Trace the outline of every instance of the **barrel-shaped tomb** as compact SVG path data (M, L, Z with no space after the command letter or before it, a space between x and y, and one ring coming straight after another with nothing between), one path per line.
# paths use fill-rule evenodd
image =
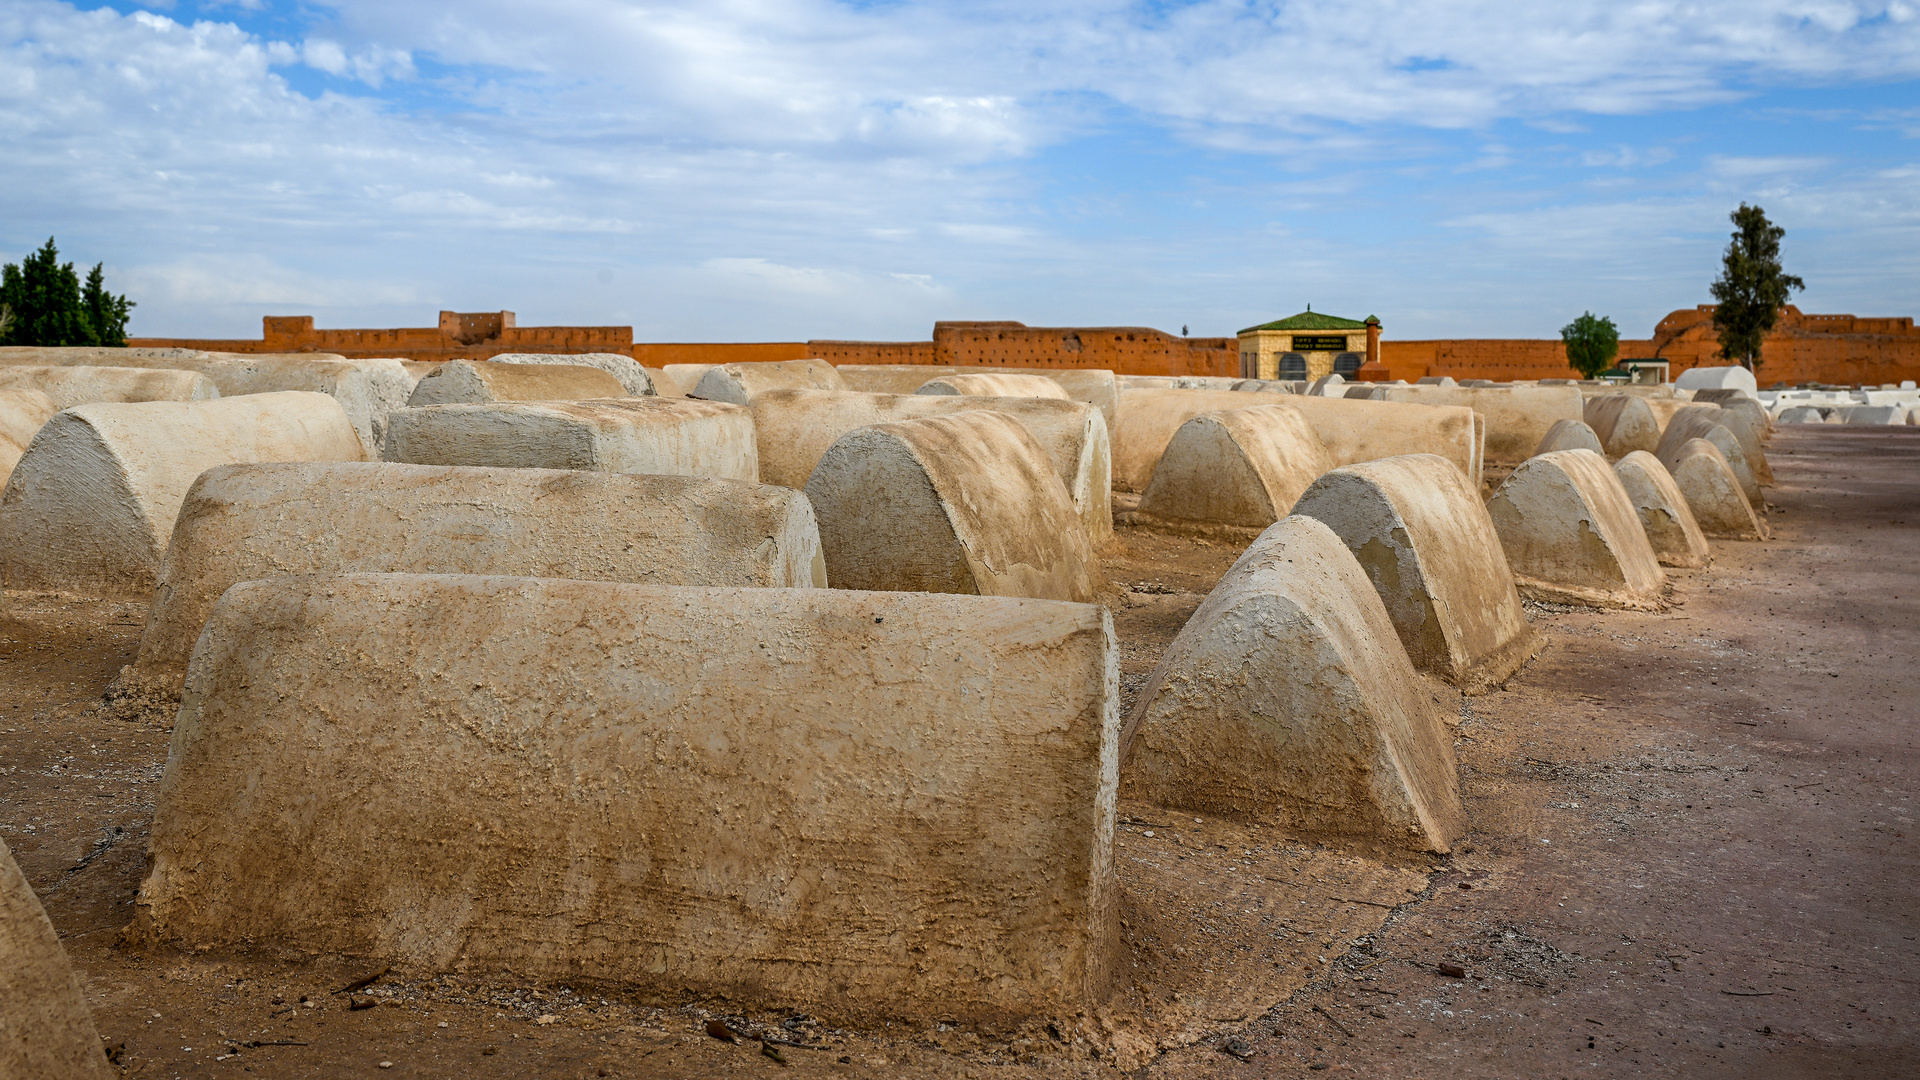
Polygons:
M723 998L741 1008L797 1007L826 1017L995 1018L1090 1011L1100 999L1117 946L1112 856L1117 760L1117 658L1110 618L1098 606L995 598L822 590L676 588L544 579L439 575L332 575L243 582L220 599L196 648L152 827L151 870L138 895L132 939L195 950L357 956L410 973L509 971L536 982L607 982L660 1002Z
M758 455L753 418L745 408L722 403L652 396L583 401L527 402L424 406L393 413L383 454L384 460L420 464L569 469L638 474L688 475L759 481Z

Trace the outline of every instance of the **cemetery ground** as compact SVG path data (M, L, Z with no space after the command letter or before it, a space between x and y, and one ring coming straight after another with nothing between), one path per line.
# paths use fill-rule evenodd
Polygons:
M1662 614L1528 606L1548 645L1505 689L1471 699L1433 687L1459 719L1457 748L1470 833L1450 857L1416 858L1294 842L1261 829L1123 801L1116 845L1124 939L1110 1004L1102 1013L993 1028L941 1021L864 1023L778 1010L637 1001L615 987L532 985L504 976L385 972L365 961L140 952L117 942L144 870L146 839L169 736L164 724L118 721L98 708L103 688L135 652L145 605L12 593L0 629L0 830L64 940L100 1029L127 1075L146 1077L579 1077L1144 1075L1149 1076L1920 1076L1920 904L1915 904L1914 727L1920 683L1920 429L1784 426L1772 442L1771 542L1716 542L1708 570L1673 572L1675 606ZM1107 561L1127 702L1240 545L1122 529Z

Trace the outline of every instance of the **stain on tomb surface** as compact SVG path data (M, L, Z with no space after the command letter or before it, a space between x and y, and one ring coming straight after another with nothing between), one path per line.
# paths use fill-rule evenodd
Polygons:
M1126 947L1111 1009L1079 1026L1067 1016L1000 1032L927 1020L873 1029L715 1001L644 1005L608 988L393 972L350 994L333 993L378 968L345 957L292 966L270 958L130 952L114 943L144 869L145 831L169 733L91 712L114 674L134 656L145 606L10 593L0 624L0 831L62 936L100 1029L130 1076L694 1077L744 1076L1111 1077L1123 1060L1147 1077L1392 1076L1904 1077L1918 1075L1916 949L1913 719L1920 610L1920 432L1821 426L1781 429L1767 446L1778 483L1768 491L1771 542L1716 541L1708 570L1673 570L1675 607L1664 614L1529 605L1548 648L1500 692L1447 703L1460 716L1457 747L1469 834L1453 856L1401 865L1260 835L1240 825L1123 802L1115 842ZM1237 546L1122 527L1104 560L1124 682L1143 676L1238 553ZM742 1034L736 1044L706 1034L710 1018Z

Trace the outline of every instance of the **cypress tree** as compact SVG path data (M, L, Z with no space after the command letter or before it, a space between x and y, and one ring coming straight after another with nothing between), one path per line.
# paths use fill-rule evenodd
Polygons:
M1711 285L1711 293L1717 302L1713 319L1721 349L1720 356L1758 370L1763 338L1773 326L1792 289L1805 289L1801 278L1783 272L1779 244L1786 230L1769 222L1762 208L1743 203L1729 217L1737 227L1723 256L1723 275Z
M54 239L50 237L45 246L25 258L20 265L9 264L0 269L0 300L12 311L13 321L5 343L17 345L83 345L92 343L80 299L80 283L71 263L60 264Z
M126 328L133 302L105 290L103 264L96 264L87 277L84 290L72 263L60 264L54 238L50 237L44 246L18 263L0 267L0 306L11 318L0 320L0 344L42 346L124 346Z
M116 296L104 289L103 264L97 263L87 277L82 294L82 308L93 345L111 347L124 347L126 343L126 327L134 304L123 295Z

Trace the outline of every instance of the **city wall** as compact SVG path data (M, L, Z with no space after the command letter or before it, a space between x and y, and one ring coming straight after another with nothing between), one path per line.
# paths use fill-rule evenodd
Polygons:
M809 341L810 355L838 364L929 364L943 366L1000 366L1032 368L1107 369L1123 375L1238 375L1237 338L1188 338L1145 327L1031 327L1015 321L937 321L931 342Z
M1846 314L1811 316L1788 304L1774 328L1763 341L1757 379L1763 387L1778 382L1794 384L1813 382L1844 385L1875 385L1920 379L1920 331L1910 317L1864 318ZM1725 364L1717 355L1719 346L1712 322L1712 304L1673 312L1656 325L1652 354L1670 361L1673 375L1691 367Z
M1105 369L1124 375L1239 376L1238 341L1232 337L1189 338L1146 327L1033 327L1014 321L936 322L931 340L886 342L837 340L741 343L634 343L630 327L518 327L512 311L489 313L442 312L435 328L316 330L312 316L266 317L261 340L130 338L129 345L243 353L334 353L351 358L388 357L421 361L483 359L505 352L562 353L606 352L627 355L650 367L817 358L836 364L908 364ZM1778 383L1882 384L1920 378L1920 332L1910 318L1862 318L1849 315L1806 315L1790 305L1764 343L1758 376L1762 386ZM1444 376L1501 381L1574 377L1557 339L1468 339L1388 340L1379 342L1386 380ZM1653 338L1621 340L1620 359L1665 359L1673 376L1691 367L1720 365L1709 305L1672 312L1657 325Z

